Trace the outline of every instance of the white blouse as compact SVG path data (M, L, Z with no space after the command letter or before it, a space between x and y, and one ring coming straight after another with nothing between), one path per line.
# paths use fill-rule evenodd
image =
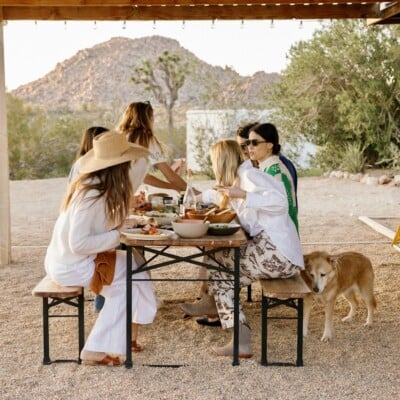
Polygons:
M246 199L235 198L230 200L230 205L235 211L243 228L253 237L263 231L267 233L277 248L286 258L299 267L304 268L303 256L300 241L295 226L289 216L288 209L287 195L283 184L269 175L252 166L251 161L246 161L238 168L239 185L242 190L246 191ZM202 193L202 201L206 203L217 203L218 195L215 190L209 189Z
M46 255L45 260L45 269L52 279L64 285L81 285L85 286L89 285L94 273L94 260L97 254L104 251L113 249L120 244L120 232L116 229L110 229L107 225L107 221L105 213L105 206L104 197L93 201L93 197L99 193L95 190L91 190L83 197L77 197L71 202L66 211L62 212L57 219Z

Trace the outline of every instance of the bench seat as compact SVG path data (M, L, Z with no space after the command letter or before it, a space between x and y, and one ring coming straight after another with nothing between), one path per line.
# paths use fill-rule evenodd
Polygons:
M42 312L43 324L43 350L44 354L43 359L43 364L46 365L56 362L81 362L80 355L84 345L84 291L83 287L75 286L63 286L53 281L46 275L35 287L32 291L32 296L43 298L43 308ZM79 351L77 359L66 359L50 360L49 338L49 319L56 317L60 318L65 317L78 318L78 341ZM64 304L78 309L78 312L73 314L50 314L49 310L57 305Z
M263 366L272 365L288 365L303 366L302 354L303 348L303 298L312 292L303 279L300 274L290 278L280 279L260 280L262 293L262 305L261 326L262 330L261 335L261 363ZM267 362L267 323L269 319L297 319L297 358L295 363L271 362ZM279 317L274 317L268 316L268 310L281 305L296 309L297 317L289 317L285 316Z

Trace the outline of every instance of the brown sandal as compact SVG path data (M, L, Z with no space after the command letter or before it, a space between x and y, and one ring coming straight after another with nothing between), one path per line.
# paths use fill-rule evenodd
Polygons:
M144 348L135 341L137 340L132 340L131 345L132 348L134 352L141 352L143 349Z
M85 365L90 365L94 366L98 365L109 366L118 366L122 365L121 362L118 357L114 357L107 355L100 361L90 360L82 360Z

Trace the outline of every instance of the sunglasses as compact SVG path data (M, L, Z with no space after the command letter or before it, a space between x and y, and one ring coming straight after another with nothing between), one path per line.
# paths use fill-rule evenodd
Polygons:
M246 150L247 146L246 142L242 143L240 145L241 150Z
M267 143L267 141L259 141L255 139L249 139L248 141L247 139L245 143L244 141L244 145L246 146L250 146L250 145L255 147L259 145L261 143Z

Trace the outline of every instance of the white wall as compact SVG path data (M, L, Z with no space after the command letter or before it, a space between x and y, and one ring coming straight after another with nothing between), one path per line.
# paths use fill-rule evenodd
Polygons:
M224 138L236 138L236 131L238 127L247 123L260 121L261 122L266 122L269 114L269 110L250 110L246 109L234 110L227 109L225 110L189 110L186 114L187 127L186 132L186 149L188 168L197 171L199 167L195 157L201 150L196 146L196 138L200 135L207 137L213 142L217 141ZM199 154L201 156L207 157L207 154ZM203 150L207 152L208 148Z

